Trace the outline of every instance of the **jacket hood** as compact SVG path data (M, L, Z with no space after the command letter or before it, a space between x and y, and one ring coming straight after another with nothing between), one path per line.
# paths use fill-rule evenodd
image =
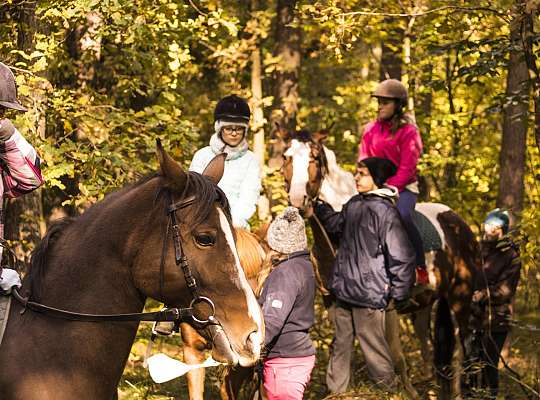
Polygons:
M399 194L398 189L392 186L386 185L381 188L365 193L365 195L372 195L388 199L393 203L396 203L399 196Z

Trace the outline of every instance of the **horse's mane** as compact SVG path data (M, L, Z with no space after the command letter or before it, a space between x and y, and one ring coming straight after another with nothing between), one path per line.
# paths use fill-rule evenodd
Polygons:
M32 298L37 299L41 299L41 287L40 283L42 280L45 272L45 268L47 261L47 256L49 248L52 247L66 227L70 225L77 218L71 217L64 218L54 221L39 244L32 253L31 258L31 265L27 275L30 283L30 287Z
M188 178L186 186L181 196L183 198L188 195L193 194L197 197L197 201L193 203L196 208L193 213L193 219L190 223L190 225L196 226L206 219L213 208L216 201L224 210L227 217L230 222L230 209L226 196L223 191L208 178L195 172L189 171L187 173ZM80 216L57 220L48 229L45 235L39 244L32 253L30 268L28 273L28 277L32 298L37 301L41 298L41 285L46 269L49 254L54 245L62 235L66 228L80 220ZM155 173L145 176L135 183L127 186L106 196L105 199L91 206L85 213L96 211L106 206L112 201L141 186L145 183L154 178L159 177L159 174ZM161 186L156 193L154 203L154 207L161 196L166 191L165 187Z
M241 265L248 280L256 278L261 270L263 262L265 258L265 251L259 243L258 237L254 234L244 229L238 228L236 229L237 249Z

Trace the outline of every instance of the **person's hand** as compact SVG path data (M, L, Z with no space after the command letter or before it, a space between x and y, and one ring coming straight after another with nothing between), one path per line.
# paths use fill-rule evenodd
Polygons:
M485 290L478 290L473 293L472 300L475 303L479 303L485 299L487 297L486 294Z
M415 305L412 303L410 298L407 298L399 300L394 300L394 306L395 310L399 313L404 313L408 309L412 308Z
M9 119L5 118L7 119L1 119L0 122L0 141L5 141L9 139L13 134L15 130L14 126Z
M21 288L21 282L20 277L17 271L12 269L4 268L1 270L0 281L0 291L5 294L10 294L12 287L17 286L15 287Z

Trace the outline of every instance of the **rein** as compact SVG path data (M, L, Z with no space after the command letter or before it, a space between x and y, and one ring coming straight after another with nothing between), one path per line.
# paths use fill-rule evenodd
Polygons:
M194 322L200 326L216 323L215 314L215 306L211 299L199 295L197 284L182 246L179 228L176 217L176 211L184 208L194 203L196 199L194 195L174 204L170 195L171 203L167 209L169 220L166 227L163 250L160 268L160 292L163 286L164 266L164 260L166 256L166 242L170 224L172 228L172 233L175 252L175 262L181 269L192 296L193 297L188 308L165 308L157 312L114 314L91 314L74 312L49 306L30 300L20 294L17 287L12 287L12 295L24 308L21 314L28 310L41 313L51 317L74 321L89 322L103 322L107 321L120 322L146 321L163 322ZM199 303L207 303L211 309L210 315L205 319L199 319L193 314L194 306ZM2 247L7 247L4 243Z

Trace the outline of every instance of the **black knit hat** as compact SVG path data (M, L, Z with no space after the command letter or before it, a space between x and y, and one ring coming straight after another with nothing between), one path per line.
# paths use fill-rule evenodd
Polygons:
M395 164L391 161L387 159L378 157L372 157L361 160L358 165L367 167L374 182L379 188L383 186L386 181L391 177L396 174L397 168Z

